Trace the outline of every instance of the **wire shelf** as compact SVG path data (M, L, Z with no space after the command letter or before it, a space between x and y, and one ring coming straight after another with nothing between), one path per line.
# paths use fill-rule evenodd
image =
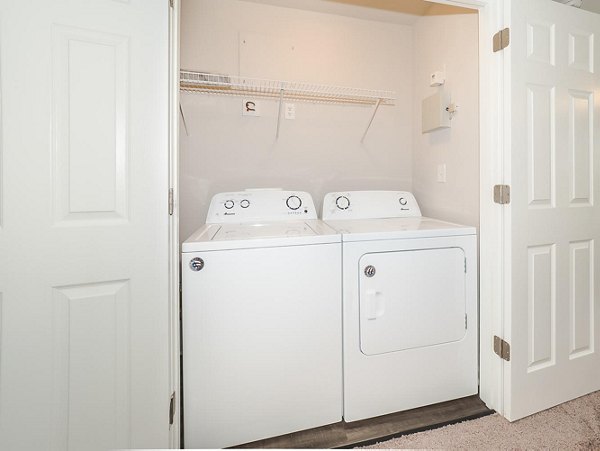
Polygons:
M395 93L391 91L362 89L346 87L297 82L281 81L234 76L188 71L180 71L180 89L184 91L210 94L243 96L248 95L272 98L281 98L318 103L339 103L369 105L393 105L395 100Z

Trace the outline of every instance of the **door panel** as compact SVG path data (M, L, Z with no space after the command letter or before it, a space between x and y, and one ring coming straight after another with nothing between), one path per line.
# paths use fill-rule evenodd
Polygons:
M595 286L600 276L595 246L600 234L600 208L597 204L599 162L597 136L600 131L599 114L600 75L595 65L600 57L597 37L600 33L600 15L544 0L511 1L511 43L506 52L511 68L510 178L512 197L507 216L509 220L510 265L509 290L511 301L507 303L505 335L511 345L511 360L505 364L505 415L512 421L596 390L600 389L600 364L598 328L600 324L600 308Z
M360 350L366 355L374 355L453 342L462 339L466 333L466 267L465 252L459 248L443 248L439 249L423 249L365 254L360 258L359 265L360 297L359 301L360 317ZM374 274L367 275L365 270L370 267L374 268Z
M168 2L164 0L32 0L25 2L0 1L1 130L0 169L0 285L2 317L0 344L0 449L95 449L168 446L169 371L168 286Z

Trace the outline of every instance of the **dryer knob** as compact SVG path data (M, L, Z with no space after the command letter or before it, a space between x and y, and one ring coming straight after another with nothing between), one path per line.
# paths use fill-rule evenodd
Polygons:
M407 199L402 197L399 200L400 205L405 206L407 205Z
M298 210L302 205L302 201L298 196L293 195L289 197L288 197L286 201L286 204L289 209L294 210Z
M240 205L242 208L248 208L250 205L250 201L246 199L242 199L244 200L241 200Z

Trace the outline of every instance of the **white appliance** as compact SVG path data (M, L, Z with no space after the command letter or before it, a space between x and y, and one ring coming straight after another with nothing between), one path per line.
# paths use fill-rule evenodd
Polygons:
M349 422L468 396L478 393L477 326L477 246L475 229L423 217L414 196L408 192L364 191L326 194L323 207L323 219L342 235L343 246L344 419Z
M308 193L277 190L256 190L215 195L212 200L205 224L182 245L184 438L186 448L221 448L341 421L342 407L341 280L341 237L317 218L312 198Z

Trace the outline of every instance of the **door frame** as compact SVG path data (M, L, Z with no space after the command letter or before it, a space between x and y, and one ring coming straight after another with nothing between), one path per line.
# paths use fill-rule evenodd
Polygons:
M509 243L506 239L510 219L505 208L493 202L493 185L509 183L510 171L507 149L510 130L505 130L504 125L510 113L507 95L510 81L509 64L505 65L503 52L492 53L492 40L495 33L509 22L509 0L428 0L437 3L479 10L479 21L480 165L480 217L479 346L480 396L487 406L500 414L504 413L504 394L503 361L493 353L493 335L504 337L504 306L509 300L510 293L505 274L510 274ZM172 0L170 19L170 99L169 136L170 185L173 190L174 207L170 222L169 243L170 320L171 384L177 398L175 420L170 432L172 448L179 448L180 414L180 334L179 311L180 296L179 231L179 104L179 30L180 0Z
M493 36L510 22L510 0L428 0L437 3L474 9L479 11L479 63L480 153L480 223L479 236L480 244L479 257L479 371L480 397L488 407L504 416L504 362L493 352L493 336L504 337L505 307L510 301L510 287L506 275L510 275L510 243L506 238L509 232L510 220L507 210L493 201L493 185L509 183L510 177L509 144L510 130L506 130L504 125L510 117L510 101L509 97L510 65L505 63L504 52L494 53L492 49Z
M180 295L181 291L180 278L179 210L179 76L180 66L179 62L180 0L170 0L169 17L169 130L169 184L170 190L168 202L170 215L169 228L169 319L170 327L169 332L170 366L169 370L170 378L170 393L175 393L173 423L169 429L169 444L172 449L181 449L181 410L182 402L180 357L181 353L180 328Z

